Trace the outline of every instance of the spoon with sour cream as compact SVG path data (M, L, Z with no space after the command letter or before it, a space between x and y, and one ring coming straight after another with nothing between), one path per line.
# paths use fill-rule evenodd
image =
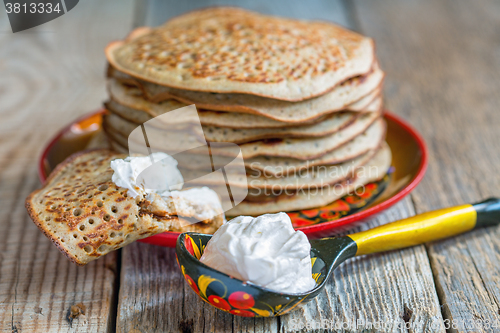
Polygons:
M365 231L341 237L332 237L308 241L304 233L293 229L290 219L286 213L266 214L255 218L248 216L240 216L226 223L213 235L194 233L184 233L179 236L176 247L177 259L184 277L193 290L205 301L218 308L235 315L250 317L266 317L279 316L289 312L302 303L309 301L321 292L333 270L346 260L356 256L404 248L457 235L476 228L500 224L500 199L492 198L476 204L470 204L433 211L384 225Z

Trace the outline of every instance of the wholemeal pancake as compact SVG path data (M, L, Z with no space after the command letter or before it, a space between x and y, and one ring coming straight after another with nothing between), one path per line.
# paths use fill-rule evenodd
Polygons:
M317 124L323 121L335 113L328 114L314 119L291 123L279 121L257 115L251 114L231 112L201 111L199 113L202 124L229 128L244 129L275 128L292 127ZM376 112L380 112L382 107L382 98L379 96L366 105L365 104L363 109L360 108L355 110L352 108L353 104L344 110L338 112L348 111L355 111L361 113Z
M202 126L206 141L212 142L224 142L243 143L272 138L289 138L312 137L320 137L335 133L353 123L360 114L349 112L334 114L318 124L298 127L271 129L235 129L210 126ZM123 136L127 137L138 125L114 114L104 115L103 126L109 127Z
M294 158L284 157L258 156L250 158L244 158L244 164L250 174L254 174L263 172L267 175L276 176L286 175L297 170L307 169L319 165L329 165L336 164L351 160L364 154L371 150L375 149L381 144L385 137L385 123L381 121L381 126L372 126L365 131L362 135L359 135L352 140L336 149L318 158L307 160L301 160ZM126 138L115 132L111 129L108 129L108 139L112 149L121 153L128 153L128 144ZM192 164L185 165L193 169L202 169L205 162L203 156L195 157L194 155Z
M270 129L235 129L212 126L204 126L203 129L207 141L218 142L224 142L243 143L266 139L287 138L302 138L323 137L337 132L347 127L355 122L360 117L360 113L346 112L334 114L324 120L320 123L311 125L297 127Z
M314 98L298 102L289 102L251 95L243 94L232 94L210 93L182 90L161 86L128 77L127 79L124 74L120 74L118 80L138 88L142 91L143 98L154 103L159 103L171 99L188 104L196 104L200 107L208 110L234 112L255 114L274 119L278 118L282 121L292 122L294 117L299 115L303 118L307 117L311 118L323 114L342 109L348 109L352 111L360 111L365 109L368 104L380 95L384 75L376 63L373 69L367 74L352 78L342 83L327 93ZM283 117L292 118L292 120L285 120Z
M328 114L314 119L296 123L288 123L252 114L244 113L198 110L199 121L202 125L241 129L252 129L293 127L316 124L321 122L334 114ZM144 110L136 109L120 104L112 99L105 103L106 109L131 122L141 124L157 116L161 115L154 104L148 104L153 108ZM369 101L371 102L364 102L365 98L357 103L356 110L354 110L354 103L349 107L352 111L357 111L362 113L373 112L380 112L382 105L382 99L379 95ZM170 111L178 108L180 104L168 101L169 106L165 109ZM136 88L125 87L133 94L133 91L137 92ZM377 89L377 94L381 92Z
M109 142L108 137L107 137L105 132L101 129L100 129L93 133L91 138L87 144L84 149L86 150L95 149L100 149L104 148L109 149L111 148Z
M232 209L226 212L227 216L249 215L255 216L267 213L271 213L285 211L294 211L324 206L338 199L371 182L377 181L385 176L391 164L391 152L389 147L385 144L372 159L366 164L364 168L359 170L355 178L351 180L331 186L316 189L302 190L294 192L281 192L274 191L274 194L284 193L271 198L272 192L264 201L255 201L247 199L236 206ZM265 190L261 190L260 196L265 197Z
M195 231L213 233L223 222L223 211L216 207L209 207L202 202L198 208L213 213L212 218L194 224L189 220L194 217L192 208L181 211L175 209L183 206L182 199L162 199L161 203L156 199L151 202L139 196L135 199L127 195L127 189L116 186L111 180L114 171L110 168L110 160L126 157L105 149L78 152L63 162L52 172L43 188L35 191L26 199L26 207L31 218L41 231L72 261L80 265L87 263L136 240L166 231Z
M112 150L119 153L124 154L129 154L128 148L126 148L112 138L108 136L107 135L108 141L108 143L111 149Z
M338 148L366 131L369 127L373 126L377 128L382 132L385 128L384 122L378 113L370 113L357 118L355 122L343 129L330 135L318 138L305 139L301 138L273 139L258 141L239 145L241 149L244 159L260 156L289 157L301 160L308 160L320 157ZM225 149L212 149L212 153L216 155L226 155Z
M326 94L315 98L300 102L288 102L242 94L212 94L184 91L181 95L189 95L190 99L177 97L182 93L176 95L170 94L162 99L157 100L147 99L148 94L143 84L138 84L140 88L121 81L113 78L108 80L108 91L111 98L120 104L149 113L153 117L186 105L195 104L198 108L219 111L246 113L258 115L282 122L292 123L313 120L323 115L342 110L359 111L365 111L367 105L377 97L385 74L377 67L370 75L354 78L344 82Z
M356 169L364 165L373 157L377 150L372 150L356 158L336 165L324 166L316 166L308 169L298 170L285 176L273 177L266 175L250 175L248 178L248 188L274 188L279 187L291 189L312 187L315 188L331 185L352 177ZM238 186L240 183L234 182L232 185ZM241 182L241 186L245 183Z
M368 114L359 118L352 124L336 133L319 138L305 139L271 139L239 144L244 160L260 156L283 157L306 161L319 158L331 152L357 137L371 128L370 132L372 137L377 138L382 137L385 132L385 124L379 114ZM129 141L126 137L109 127L103 128L113 142L114 141L125 148L129 148L129 143L134 144L133 149L137 148L142 152L141 148L142 144L133 140ZM155 140L149 140L150 147L160 151L170 152L160 139L161 135ZM211 151L213 155L227 156L233 153L223 148L212 148Z
M106 49L106 57L113 67L134 77L157 84L187 90L228 93L243 93L290 101L298 101L322 95L347 79L368 72L375 58L373 40L328 22L309 22L268 16L237 8L225 7L214 7L188 13L172 19L160 27L152 29L142 28L135 31L124 41L112 42Z
M262 174L250 175L246 175L240 174L232 178L231 188L238 187L242 187L251 189L277 189L275 188L290 190L317 188L335 184L354 177L357 169L364 166L375 154L378 150L373 150L355 159L334 165L326 166L317 166L312 168L299 170L293 173L276 177ZM215 177L204 177L204 183L208 185L225 185L225 182ZM195 179L199 177L201 172L197 172L193 170L183 171L183 176L185 175L191 179ZM226 170L228 177L231 176L231 170Z
M385 123L382 123L383 126L372 126L366 131L352 140L336 149L318 158L307 160L301 160L293 158L285 158L266 156L259 156L251 158L245 160L245 165L249 174L263 174L277 177L290 174L300 170L308 169L320 165L329 165L341 163L354 159L366 153L371 150L375 150L381 145L385 138Z
M128 146L128 142L127 137L123 136L117 132L113 129L106 126L107 127L103 127L103 131L104 131L108 139L108 141L113 150L122 153L130 154L129 151Z

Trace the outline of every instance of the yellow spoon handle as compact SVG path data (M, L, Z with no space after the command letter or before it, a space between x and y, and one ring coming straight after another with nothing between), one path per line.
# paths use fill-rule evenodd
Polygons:
M467 204L465 205L442 209L418 215L354 234L348 235L357 245L357 250L356 255L360 255L397 249L408 247L460 234L473 229L476 225L478 214L475 207L476 205Z

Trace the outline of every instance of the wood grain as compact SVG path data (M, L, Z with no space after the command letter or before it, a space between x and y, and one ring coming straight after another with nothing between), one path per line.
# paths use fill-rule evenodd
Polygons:
M354 331L391 332L409 331L414 332L444 332L444 328L439 304L429 263L424 246L419 246L411 248L379 254L357 257L340 266L334 273L333 281L328 284L322 294L299 310L281 318L282 331L293 332L299 329L329 329L334 332ZM409 199L405 199L403 202L358 226L354 231L360 231L414 215L413 207Z
M351 24L350 18L342 1L336 0L331 1L319 0L311 0L307 1L295 0L256 1L242 0L199 0L187 1L165 0L141 0L137 2L147 9L136 16L140 17L144 20L142 25L151 26L155 26L160 25L170 18L180 15L186 12L209 6L236 6L263 13L279 16L312 20L318 20L331 21L350 28L354 28Z
M444 332L440 308L427 255L424 246L382 254L361 257L350 261L340 267L321 295L295 312L278 318L259 319L235 317L216 309L200 300L185 282L175 260L175 250L136 243L123 250L122 267L117 324L117 331L122 332L153 331L166 332L270 332L277 331L282 332L326 328L338 333L350 327L351 331L370 330L374 332L398 332L410 326L413 332ZM364 229L412 215L413 209L409 199L355 229Z
M223 332L238 331L272 332L277 330L277 319L266 320L236 317L218 310L202 301L198 297L185 282L176 262L174 249L135 243L123 249L122 268L117 321L117 332Z
M497 109L500 102L500 55L498 51L500 26L500 2L483 0L473 2L445 0L441 1L356 1L357 18L363 30L375 38L382 68L387 71L386 92L388 108L404 116L422 132L430 150L429 168L425 179L412 196L418 212L459 204L472 202L499 195L500 176L500 114ZM500 236L500 227L473 232L450 240L429 244L428 250L445 318L456 325L450 331L487 332L500 331ZM491 328L491 323L498 323L496 328Z
M491 325L500 319L500 228L490 228L448 240L414 248L357 258L339 267L322 295L290 315L269 319L251 319L231 316L200 301L184 282L175 262L174 250L135 243L122 251L121 268L116 264L120 256L115 253L82 268L70 264L31 223L24 209L24 198L38 185L35 164L42 145L56 130L81 114L99 107L106 96L103 75L105 63L102 49L109 40L121 38L134 26L160 24L167 18L201 6L228 4L224 1L192 1L188 2L151 0L87 1L81 3L68 14L49 23L22 33L11 34L4 11L0 11L0 44L9 46L0 49L0 209L0 328L2 332L110 331L131 332L277 332L316 331L328 325L328 331L413 332L443 332L450 322L442 323L442 316L460 326L450 327L449 332L496 332ZM500 4L492 0L392 1L276 1L239 1L237 5L260 11L284 16L333 20L375 38L382 67L387 73L385 92L388 108L406 118L422 132L430 148L430 164L426 178L411 198L367 222L363 229L415 214L413 207L419 212L474 201L498 194L500 175L500 115L497 111L500 97ZM81 302L86 306L86 313L73 321L72 328L65 318L69 306ZM121 269L118 309L114 307L117 269Z
M84 267L78 267L68 261L38 230L28 217L24 207L24 200L31 191L40 186L36 170L37 159L44 143L60 128L76 117L99 107L105 96L103 73L106 65L102 49L109 40L123 36L131 26L132 8L130 1L86 1L81 3L69 13L51 22L15 35L11 31L4 11L0 10L0 43L6 47L0 48L0 118L0 208L2 212L0 219L0 328L1 332L100 332L111 331L114 326L114 287L117 274L115 254ZM73 321L72 325L65 319L70 306L81 302L86 307L85 313Z
M376 332L398 332L406 329L405 325L411 327L413 332L444 331L440 309L429 262L423 246L402 251L359 258L342 265L321 295L297 311L279 318L255 319L235 317L218 310L203 302L187 286L175 262L175 255L173 250L139 244L135 244L123 249L122 269L117 324L118 332L158 331L163 332L249 332L293 332L299 330L309 331L315 328L328 328L335 332L365 330ZM316 2L319 6L312 6L303 2L288 5L280 1L274 2L254 1L237 3L248 8L279 15L306 18L329 18L356 29L356 24L351 24L352 15L345 11L345 7L340 1ZM144 21L151 26L161 24L166 18L200 6L198 2L173 3L169 1L148 1L148 11ZM411 202L407 199L401 204L363 225L357 229L374 226L414 214Z

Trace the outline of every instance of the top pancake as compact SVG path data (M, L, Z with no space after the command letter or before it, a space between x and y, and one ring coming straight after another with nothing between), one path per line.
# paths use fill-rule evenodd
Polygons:
M299 101L321 95L347 79L368 72L374 60L374 47L371 39L330 23L304 21L273 17L232 7L217 7L191 12L173 19L156 29L142 28L136 29L126 40L111 43L106 49L106 56L111 65L120 71L140 79L161 85L188 90L227 93L243 93L290 101Z
M210 116L211 112L226 111L224 118L231 117L229 113L238 113L237 117L252 118L244 115L252 115L273 120L282 123L286 126L291 126L305 122L316 122L323 116L343 110L368 112L369 111L379 111L377 107L369 109L380 97L381 87L384 75L378 67L375 72L365 77L357 77L346 81L329 92L321 96L301 102L287 102L243 94L212 94L193 92L189 95L197 94L212 97L206 98L181 99L174 97L158 102L151 101L141 86L129 85L129 81L125 82L112 78L108 80L108 91L111 99L123 106L146 112L153 117L194 103L206 116ZM270 124L258 124L253 120L254 125L266 127ZM235 123L247 122L249 118Z

